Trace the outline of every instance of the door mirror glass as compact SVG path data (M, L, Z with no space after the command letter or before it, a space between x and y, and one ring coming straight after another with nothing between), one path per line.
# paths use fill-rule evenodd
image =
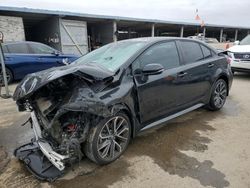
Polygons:
M164 67L160 64L147 64L147 66L146 64L142 70L142 73L145 75L155 75L160 74L164 71Z

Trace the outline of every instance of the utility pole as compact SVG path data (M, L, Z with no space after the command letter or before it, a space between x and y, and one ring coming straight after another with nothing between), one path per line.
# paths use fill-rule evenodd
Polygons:
M11 97L9 93L8 83L7 78L6 71L5 67L4 58L2 47L3 37L4 37L2 32L0 30L0 60L2 72L2 75L0 75L1 76L4 78L2 80L5 82L1 83L0 84L4 84L5 88L5 95L2 95L1 92L1 87L0 90L0 94L2 98L9 98Z

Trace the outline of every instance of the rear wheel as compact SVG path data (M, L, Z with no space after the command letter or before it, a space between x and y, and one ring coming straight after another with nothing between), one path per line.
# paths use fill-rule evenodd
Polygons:
M110 163L120 157L127 147L130 140L131 130L131 125L129 119L126 115L122 113L115 114L116 115L103 120L95 127L91 130L87 141L84 148L85 155L91 160L96 163L101 165Z
M219 110L222 108L225 103L228 91L227 83L222 79L218 79L220 80L217 80L213 89L208 107L209 109L214 111Z
M6 72L6 75L8 84L12 82L13 80L13 75L11 71L7 68L5 68ZM0 83L1 85L5 83L4 82L2 68L0 68Z

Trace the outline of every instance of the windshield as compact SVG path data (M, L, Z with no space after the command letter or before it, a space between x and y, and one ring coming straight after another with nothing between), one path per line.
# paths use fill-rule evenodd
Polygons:
M99 66L109 70L110 71L115 72L133 55L146 44L142 41L121 41L119 42L111 43L91 52L75 61L75 63L84 64L95 64Z
M242 40L240 43L240 45L250 45L250 35L247 36L243 39Z

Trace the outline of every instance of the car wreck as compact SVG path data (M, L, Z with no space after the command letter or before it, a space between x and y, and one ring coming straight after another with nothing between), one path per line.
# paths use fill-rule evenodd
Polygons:
M14 155L25 163L28 169L39 179L52 181L63 175L66 169L82 159L84 155L94 162L101 165L110 163L118 158L125 151L131 138L141 131L208 104L212 110L219 110L224 105L232 80L231 73L225 57L221 56L201 42L195 42L189 39L167 38L143 38L139 39L127 40L109 44L80 58L70 65L62 67L52 68L48 70L27 75L17 87L13 97L17 104L19 111L31 111L31 116L29 121L34 132L34 137L31 142L16 149ZM183 66L179 71L178 66L185 65L185 61L178 60L178 64L169 66L169 64L164 65L166 59L174 59L171 50L178 50L175 46L177 40L192 42L199 45L203 45L210 51L212 58L206 62L215 64L218 68L209 73L206 69L204 75L195 76L190 80L178 74L183 73ZM178 101L181 97L175 88L179 88L183 86L190 92L193 86L200 87L198 93L187 93L183 101ZM142 63L137 60L145 55L149 63ZM169 49L164 53L165 48L161 46L155 50L154 46L166 44ZM168 92L171 88L175 92ZM194 96L195 100L189 98ZM165 56L159 58L161 54Z

